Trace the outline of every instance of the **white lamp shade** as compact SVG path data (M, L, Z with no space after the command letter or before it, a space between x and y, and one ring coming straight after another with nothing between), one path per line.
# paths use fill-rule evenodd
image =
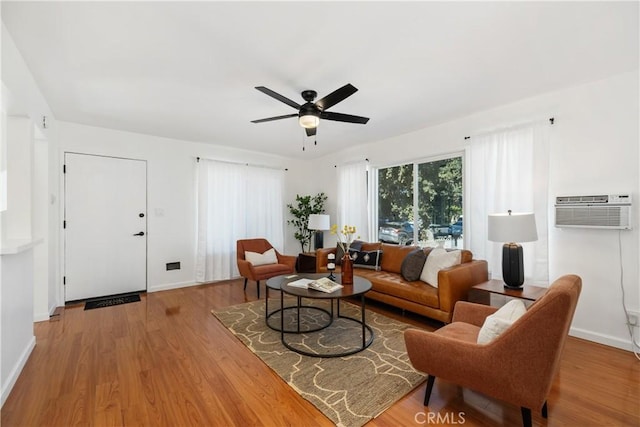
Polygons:
M490 214L488 217L488 240L496 242L529 242L538 240L535 219L535 215L532 213L510 213L506 214Z
M330 216L323 214L310 214L307 228L311 230L330 230Z

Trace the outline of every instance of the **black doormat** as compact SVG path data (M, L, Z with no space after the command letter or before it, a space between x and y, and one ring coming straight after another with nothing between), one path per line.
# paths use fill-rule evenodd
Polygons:
M89 310L99 308L136 302L140 301L140 297L139 294L129 294L123 295L102 298L86 301L85 305L84 310Z

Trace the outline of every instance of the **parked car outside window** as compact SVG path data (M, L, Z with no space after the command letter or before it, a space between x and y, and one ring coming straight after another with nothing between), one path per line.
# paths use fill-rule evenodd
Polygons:
M379 227L378 237L380 241L387 243L409 245L413 243L413 237L414 231L412 222L404 221L406 222L389 222Z
M433 236L433 238L444 237L448 236L450 234L449 231L449 227L448 225L436 224L430 224L428 227L431 232L432 232Z
M449 231L448 231L451 236L455 238L460 237L463 233L463 218L461 217L454 223L449 226Z

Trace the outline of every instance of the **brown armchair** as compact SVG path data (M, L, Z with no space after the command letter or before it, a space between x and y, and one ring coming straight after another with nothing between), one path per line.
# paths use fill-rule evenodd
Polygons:
M485 318L498 308L464 302L457 302L451 323L433 332L412 329L405 331L405 341L410 361L416 369L428 374L424 403L427 407L436 376L449 381L521 407L523 426L531 426L531 410L541 410L543 418L547 417L547 399L560 359L581 289L581 278L574 275L566 275L555 281L543 296L530 307L525 314L498 337L486 344L476 344L477 338Z
M280 275L294 273L297 256L291 256L283 255L274 249L277 257L277 263L255 266L245 259L245 251L255 252L261 254L274 247L265 239L257 238L255 239L245 239L237 241L237 265L241 276L245 278L244 283L244 290L246 290L248 280L256 281L258 299L260 296L260 280L265 280Z

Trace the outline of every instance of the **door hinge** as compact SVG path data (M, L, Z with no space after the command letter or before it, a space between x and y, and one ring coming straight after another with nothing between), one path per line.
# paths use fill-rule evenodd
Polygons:
M63 285L66 285L66 276L63 276Z
M67 164L63 165L63 174L66 174L66 165Z
M63 220L63 229L66 229L66 220Z

